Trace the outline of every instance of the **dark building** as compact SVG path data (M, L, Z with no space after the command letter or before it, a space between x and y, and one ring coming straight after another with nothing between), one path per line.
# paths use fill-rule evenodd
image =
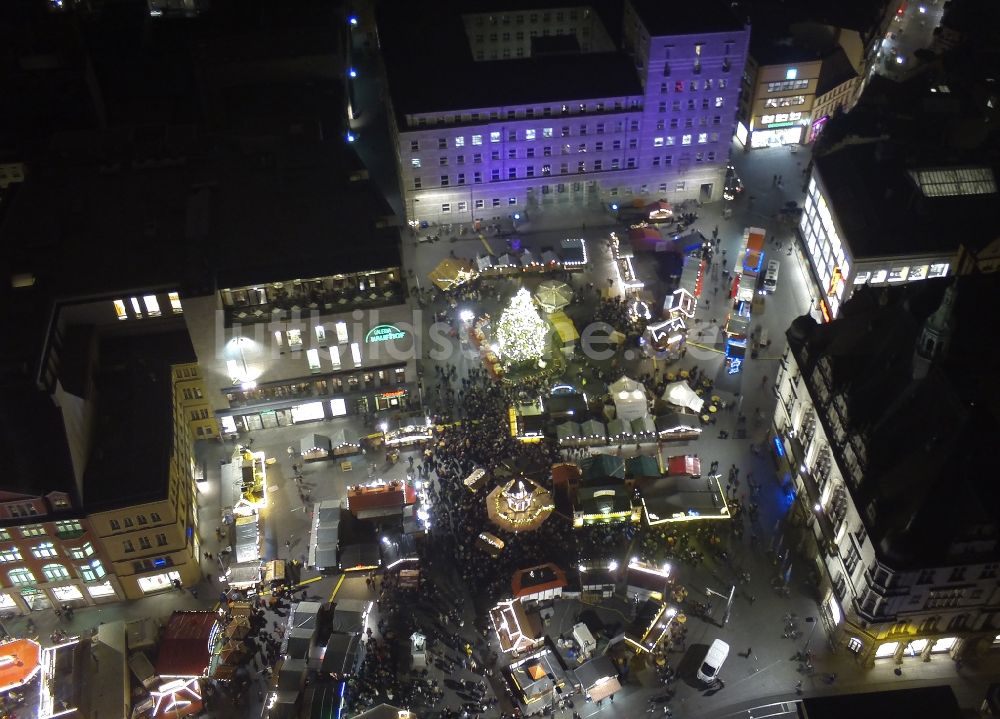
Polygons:
M982 313L997 290L993 276L974 275L887 288L863 288L844 307L840 319L821 325L808 316L797 318L787 333L789 342L775 386L778 402L774 420L774 445L797 499L792 512L809 526L820 576L821 614L835 642L857 656L860 662L971 655L992 645L1000 627L994 608L1000 600L1000 495L988 467L995 463L994 450L1000 437L1000 386L985 355Z

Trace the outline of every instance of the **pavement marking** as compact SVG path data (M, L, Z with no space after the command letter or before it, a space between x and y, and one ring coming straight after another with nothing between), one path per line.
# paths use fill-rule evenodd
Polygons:
M488 255L494 255L493 251L484 234L479 234L479 238L485 248Z
M339 579L336 585L332 591L329 601L333 602L340 588L343 583L346 576L345 574L341 574Z
M716 348L689 341L686 344L702 349L709 351L715 352L720 354L724 354L724 351Z
M300 582L295 586L296 589L301 588L320 580L324 578L320 575Z

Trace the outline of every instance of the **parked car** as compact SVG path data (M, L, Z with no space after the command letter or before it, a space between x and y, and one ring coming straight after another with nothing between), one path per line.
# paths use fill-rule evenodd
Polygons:
M716 683L718 673L727 657L729 652L729 644L720 639L715 639L709 649L703 663L697 672L698 679L708 684Z

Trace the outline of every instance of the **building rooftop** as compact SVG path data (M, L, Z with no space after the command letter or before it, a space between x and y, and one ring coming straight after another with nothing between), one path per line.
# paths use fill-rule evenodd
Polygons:
M88 510L100 511L141 502L161 500L167 497L170 461L174 442L172 364L197 361L186 331L108 338L101 343L99 366L95 377L96 403L91 449L84 475L83 501Z
M842 48L838 45L823 57L820 73L817 84L816 95L821 96L858 76L858 73Z
M839 719L844 716L856 719L883 719L887 714L905 716L915 719L957 719L963 715L952 688L946 685L884 691L837 695L807 698L802 701L807 719Z
M743 30L744 24L728 5L720 0L705 0L697 3L683 2L671 2L668 7L660 0L629 0L651 36L670 36L694 33L707 33Z
M1000 433L1000 382L982 357L982 310L995 294L995 277L974 274L957 279L950 346L945 357L931 366L926 376L914 375L914 352L925 321L940 305L946 288L954 279L927 280L893 288L861 287L843 307L841 319L820 326L808 318L798 318L788 332L789 344L799 361L803 376L812 377L812 368L824 357L830 364L832 396L843 395L849 433L861 436L867 449L867 464L860 486L851 490L863 518L873 506L876 520L866 522L869 535L884 560L899 568L910 566L943 566L960 554L967 562L973 555L1000 556L1000 489L981 469L989 464ZM972 549L974 538L987 550Z
M171 615L159 645L155 668L158 675L170 677L200 677L206 675L210 657L209 639L216 624L217 614L211 611L176 611Z

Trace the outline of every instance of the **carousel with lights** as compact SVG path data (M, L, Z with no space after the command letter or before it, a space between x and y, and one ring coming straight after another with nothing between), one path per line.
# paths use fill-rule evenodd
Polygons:
M551 492L525 476L521 475L513 478L504 484L495 488L486 498L488 516L492 523L501 529L515 533L534 530L540 527L551 514L554 509L554 504Z

